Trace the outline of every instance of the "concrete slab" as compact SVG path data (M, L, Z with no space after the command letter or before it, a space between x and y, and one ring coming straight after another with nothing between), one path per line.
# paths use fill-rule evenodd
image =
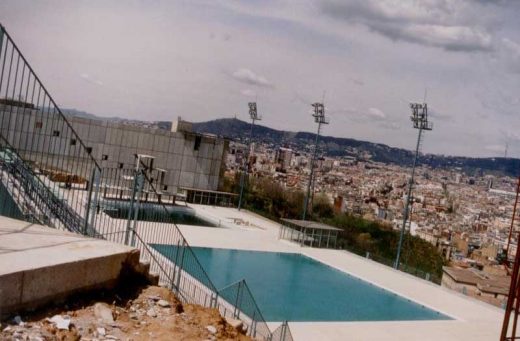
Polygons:
M139 261L139 252L133 248L100 240L86 238L75 234L0 216L0 315L4 316L26 308L35 308L52 300L59 299L78 291L96 288L104 288L112 286L116 283L125 264L136 265Z
M495 307L418 278L345 251L301 247L297 244L278 239L279 224L247 211L237 211L236 209L196 205L189 205L194 208L199 216L224 221L226 228L209 228L189 226L179 226L191 246L196 246L276 252L292 252L302 254L390 291L455 318L449 321L402 321L380 322L289 322L290 327L295 340L411 340L498 340L504 311ZM270 323L273 331L280 323ZM249 227L242 223L233 223L240 220L248 222ZM258 226L251 229L251 225Z

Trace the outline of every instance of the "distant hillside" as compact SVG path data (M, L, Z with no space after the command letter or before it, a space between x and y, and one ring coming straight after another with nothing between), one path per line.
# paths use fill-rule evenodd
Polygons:
M347 138L340 138L329 136L320 136L320 150L325 154L331 156L357 156L368 153L373 161L409 166L413 161L413 151L392 147L382 144L374 143ZM441 155L425 154L420 157L420 163L437 168L458 168L470 175L481 175L485 173L503 174L517 177L520 173L520 160L511 158L477 158L446 156ZM307 150L314 141L316 134L306 132L291 132L274 129L260 125L255 125L254 131L255 139L274 146L286 146L301 150ZM205 133L209 133L230 138L239 141L246 141L250 130L250 123L239 120L235 118L229 119L225 118L193 124L194 131Z
M87 119L108 120L121 120L121 118L117 117L104 117L83 111L75 109L65 108L61 108L62 113L73 116Z

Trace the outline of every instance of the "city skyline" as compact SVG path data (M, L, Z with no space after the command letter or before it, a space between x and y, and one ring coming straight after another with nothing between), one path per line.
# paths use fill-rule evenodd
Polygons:
M325 90L325 103L332 123L323 134L382 143L408 149L413 147L415 135L410 123L408 102L423 101L425 89L435 131L427 135L423 151L429 153L472 156L503 156L507 143L510 157L520 156L520 135L514 132L520 121L515 115L520 101L515 91L520 83L520 43L514 39L520 29L514 18L520 6L503 1L433 1L413 2L372 1L238 2L183 2L174 4L161 1L150 3L82 2L48 1L36 3L5 1L0 4L0 20L17 41L60 105L102 115L151 120L173 120L177 115L194 122L224 117L247 118L247 102L256 99L266 126L293 131L313 131L310 103L321 99Z

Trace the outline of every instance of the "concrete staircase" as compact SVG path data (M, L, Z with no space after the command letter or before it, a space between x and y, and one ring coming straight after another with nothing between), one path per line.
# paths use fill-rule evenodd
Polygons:
M123 278L144 278L152 284L158 284L159 275L149 273L150 263L140 263L140 251L130 247L101 240L88 238L75 234L0 216L0 319L27 310L33 310L52 302L58 302L78 293L99 289L111 289Z

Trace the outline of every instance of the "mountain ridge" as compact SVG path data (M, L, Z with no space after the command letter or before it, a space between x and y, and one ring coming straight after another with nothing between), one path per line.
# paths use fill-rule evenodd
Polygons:
M378 162L408 166L412 165L414 152L406 149L389 146L385 144L358 140L354 139L320 135L320 152L326 156L353 157L360 158L360 155L370 155L369 159ZM458 168L467 174L479 176L485 174L502 174L517 177L520 170L520 159L497 157L477 157L449 156L437 154L420 154L419 163L437 168L454 169ZM291 147L299 150L310 151L310 147L314 142L316 134L309 132L294 132L279 130L261 125L255 124L254 132L255 140L275 146ZM250 129L250 123L234 118L222 118L213 120L193 123L193 130L200 133L208 133L244 142L247 141Z

